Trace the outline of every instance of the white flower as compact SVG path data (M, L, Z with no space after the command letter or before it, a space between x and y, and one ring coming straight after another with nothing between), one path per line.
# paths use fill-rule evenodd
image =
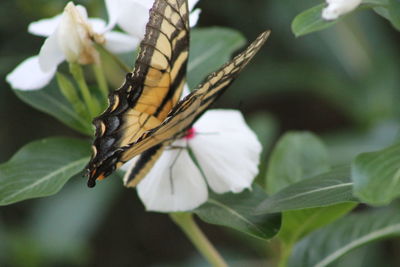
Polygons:
M107 9L109 10L109 14L110 26L112 27L117 24L126 32L133 36L135 36L140 39L142 39L145 33L145 27L149 19L149 11L153 4L155 0L106 0ZM196 25L200 14L200 9L192 10L199 0L189 0L188 5L189 11L192 11L189 19L191 28Z
M261 145L256 136L246 124L241 112L232 110L209 110L194 125L192 129L185 138L175 141L170 148L165 150L154 166L142 181L137 186L138 193L147 210L166 212L186 211L196 208L208 199L208 190L207 185L216 193L232 192L236 193L240 192L246 188L250 188L253 181L258 172L258 168ZM189 149L198 163L198 167L189 155Z
M328 6L322 10L322 18L326 20L332 20L336 19L340 16L349 12L355 9L362 1L363 0L326 0Z
M98 43L102 44L113 53L121 53L135 50L140 39L118 32L110 32L104 21L97 18L88 18L86 10L83 6L76 6L71 2L67 4L63 13L52 18L48 19L44 19L30 24L28 30L31 34L47 37L40 51L39 55L27 59L20 64L8 75L6 79L14 89L27 90L33 90L42 88L50 82L54 75L58 65L65 60L82 64L96 63L98 55L92 43Z

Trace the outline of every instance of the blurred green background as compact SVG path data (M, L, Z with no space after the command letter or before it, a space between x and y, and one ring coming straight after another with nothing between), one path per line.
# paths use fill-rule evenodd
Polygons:
M400 109L398 102L400 91L400 36L387 21L370 11L358 12L330 29L296 39L290 29L291 22L298 13L321 2L312 0L252 0L244 1L222 0L201 0L198 5L202 10L199 26L206 27L215 25L233 28L243 33L249 41L254 39L258 33L266 29L272 29L270 40L242 75L217 103L217 107L237 108L243 111L265 146L263 166L268 158L268 152L280 135L289 130L307 130L317 133L328 146L332 164L348 163L357 153L378 149L391 143L397 134ZM107 179L107 186L99 186L94 190L87 189L85 180L80 176L72 179L59 194L48 198L27 201L0 208L0 266L189 266L204 266L204 262L176 226L163 214L147 213L133 191L123 188L119 179ZM67 1L55 0L2 0L0 4L1 64L0 114L2 125L0 132L0 163L8 160L19 147L33 140L54 135L77 135L58 121L22 103L10 89L4 78L20 61L39 52L43 39L26 33L29 22L60 13ZM274 262L274 246L238 233L199 222L201 227L233 266L264 266ZM397 241L391 241L360 249L345 257L337 266L354 266L355 259L359 266L373 266L378 261L392 267L400 262L395 252L400 249ZM75 1L88 7L90 15L106 18L103 1Z

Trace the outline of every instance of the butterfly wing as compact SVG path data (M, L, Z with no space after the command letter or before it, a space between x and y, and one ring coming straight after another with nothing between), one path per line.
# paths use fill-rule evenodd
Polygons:
M125 160L124 157L131 158L144 152L155 146L163 145L167 145L176 139L183 136L192 125L207 109L229 86L254 56L265 42L271 32L267 31L259 35L257 39L251 44L241 53L232 60L226 64L217 71L209 75L203 83L198 86L195 90L178 103L170 113L165 121L159 126L144 133L136 142L129 145L124 148L125 152L120 160ZM137 180L135 180L135 176L132 175L124 179L126 185L133 186L137 184Z
M156 0L150 12L149 21L146 26L146 34L140 45L140 52L137 58L133 72L128 74L122 87L111 93L109 97L109 106L106 111L93 121L96 128L96 134L93 146L93 153L92 158L87 167L89 179L88 184L91 187L95 185L95 180L105 178L129 159L126 155L123 147L136 141L143 133L160 125L180 98L186 79L186 69L188 57L189 41L189 24L187 0ZM162 151L162 145L157 149ZM158 152L156 155L162 154Z

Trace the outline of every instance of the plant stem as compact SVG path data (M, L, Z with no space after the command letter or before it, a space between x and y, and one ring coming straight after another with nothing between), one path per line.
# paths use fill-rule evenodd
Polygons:
M94 74L95 74L96 80L103 97L104 102L103 100L102 102L106 103L109 91L106 79L104 73L103 67L102 67L101 63L96 63L92 65Z
M220 267L224 267L228 266L227 264L221 256L207 238L194 221L192 213L171 213L170 216L173 221L179 226L189 239L192 243L198 250L208 261L212 266Z
M85 103L89 111L91 118L93 118L99 113L99 109L98 104L95 99L91 96L89 88L84 77L82 68L79 64L75 63L71 63L69 64L70 72L74 78L78 85L80 89Z
M109 57L120 67L122 71L127 72L131 72L132 70L128 66L112 53L102 46L100 45L98 45L96 46L99 51L105 55Z
M288 263L289 258L291 254L293 246L293 244L285 244L285 243L281 241L281 251L279 263L278 267L286 267Z
M66 76L59 72L56 72L56 77L60 91L65 98L72 106L77 114L83 118L88 121L89 129L91 129L90 124L90 116L89 112L87 108L79 96L78 90L76 88L73 84Z

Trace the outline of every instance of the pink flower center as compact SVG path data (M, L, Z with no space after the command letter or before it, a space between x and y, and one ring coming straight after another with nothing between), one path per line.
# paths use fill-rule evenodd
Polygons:
M185 136L183 137L188 140L193 139L196 133L194 128L193 127L189 129L188 129Z

